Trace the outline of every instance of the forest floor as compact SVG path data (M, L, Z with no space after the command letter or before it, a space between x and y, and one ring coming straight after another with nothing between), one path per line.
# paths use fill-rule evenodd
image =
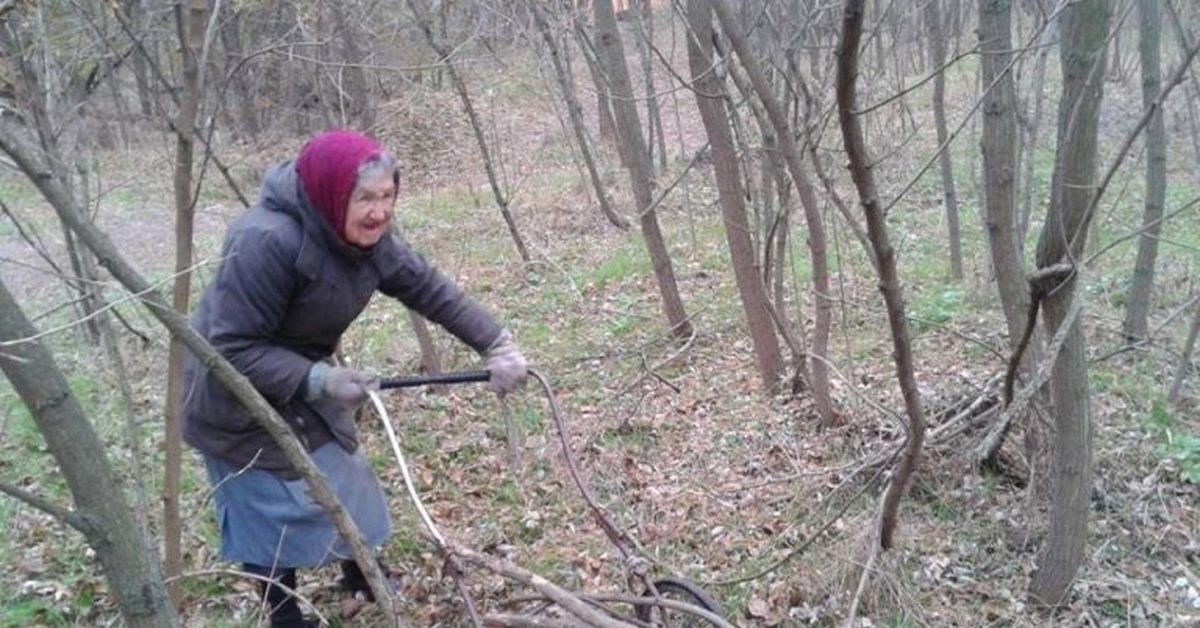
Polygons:
M739 626L837 625L846 618L874 532L883 480L876 464L903 441L902 410L881 301L859 245L829 211L835 246L834 394L845 424L820 430L807 395L764 395L756 375L706 163L683 175L702 140L687 91L666 105L670 160L659 184L684 177L659 209L679 284L698 334L684 343L666 338L648 258L637 231L620 232L604 223L575 164L541 80L534 73L496 84L483 104L519 226L536 260L522 266L481 177L472 140L450 93L423 94L382 115L382 140L399 147L407 170L398 223L414 245L511 325L532 364L554 384L571 433L571 450L599 502L662 569L696 581L720 601L724 614ZM1200 625L1200 378L1192 372L1179 410L1169 413L1162 401L1187 322L1175 313L1196 290L1200 225L1186 217L1168 227L1173 243L1162 252L1154 324L1164 324L1149 346L1124 351L1119 329L1133 241L1100 257L1085 278L1095 474L1087 554L1069 599L1057 609L1034 609L1025 593L1049 525L1045 486L1025 487L1024 425L1013 431L1005 451L1011 475L981 474L969 458L988 416L928 449L901 509L897 546L876 559L857 611L860 626L1169 626ZM525 434L520 466L511 470L500 403L482 387L387 394L420 496L444 534L463 545L505 557L563 586L595 593L623 591L623 560L592 519L568 474L545 401L533 385L512 399L512 418ZM918 381L932 428L981 395L993 395L1008 353L1005 327L988 269L978 198L976 141L971 134L956 143L968 278L949 281L939 182L928 174L889 216L913 327ZM39 512L0 498L0 626L112 624L116 614L102 577L80 537ZM106 155L99 160L100 221L134 262L153 278L167 278L171 261L170 143ZM396 533L382 553L402 576L404 612L416 626L463 625L463 606L420 525L378 421L366 410L360 425L365 446L390 498ZM202 468L191 452L185 458L185 614L191 626L250 626L262 618L250 582L209 571L223 568ZM140 425L146 495L158 495L165 336L128 303L120 309L151 341L127 340ZM133 479L113 377L74 332L65 331L49 338L125 477ZM0 477L57 500L69 499L36 430L8 386L0 390ZM377 298L349 332L342 349L353 363L388 375L416 370L416 342L400 306ZM933 151L932 120L922 119L901 139L882 121L872 131L885 193L899 189ZM0 237L3 275L34 315L66 301L64 288L25 266L39 263L7 221ZM210 278L224 228L240 210L213 176L198 212L199 286ZM374 608L332 592L336 567L303 574L300 589L335 626L367 626L379 620ZM1099 247L1124 235L1140 214L1140 162L1132 158L1115 182L1099 228ZM55 250L59 243L51 214L16 176L0 172L0 192ZM298 140L229 149L241 181L251 190L267 164L294 153ZM789 265L789 314L811 328L807 252L798 226ZM1108 88L1105 165L1137 105L1135 78ZM471 572L468 586L488 610L524 592L492 574ZM1191 172L1172 172L1167 211L1198 195ZM477 367L470 352L438 332L446 369ZM606 177L619 207L630 216L626 179L609 153ZM1053 141L1043 141L1034 166L1043 190L1052 167ZM157 521L159 499L147 498L146 516ZM849 200L853 192L839 171L839 191ZM1031 243L1045 209L1034 209ZM43 319L46 324L68 320L61 310ZM1048 89L1047 120L1058 97ZM970 102L954 103L960 120Z

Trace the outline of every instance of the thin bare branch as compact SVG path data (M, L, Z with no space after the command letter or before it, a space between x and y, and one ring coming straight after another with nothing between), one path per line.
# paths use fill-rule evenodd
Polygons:
M78 531L86 537L90 537L96 532L95 528L88 519L76 511L60 506L11 484L4 482L0 482L0 491L63 522Z

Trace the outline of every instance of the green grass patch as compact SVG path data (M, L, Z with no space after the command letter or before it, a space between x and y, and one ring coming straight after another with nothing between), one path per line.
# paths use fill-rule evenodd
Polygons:
M598 441L601 447L627 451L631 453L647 451L654 447L657 437L652 429L647 427L638 427L632 425L622 426L606 429L601 432Z
M653 271L651 263L643 247L627 244L618 249L587 276L587 280L598 288L603 288L609 285L623 282L634 277L642 276Z
M932 327L947 323L962 313L964 305L964 293L962 288L957 286L932 291L922 294L915 299L912 305L910 317L913 322L916 333L921 333Z
M1127 618L1127 608L1125 604L1118 600L1105 600L1100 606L1100 612L1105 616L1110 618L1119 620Z
M72 625L65 615L48 602L38 598L23 597L4 602L0 606L0 628L24 628L28 626L41 626L64 627Z
M390 563L398 565L405 564L416 564L423 552L427 551L429 547L415 531L423 529L423 525L415 514L409 509L397 515L393 508L393 522L396 532L389 539L384 547Z
M479 195L483 193L469 186L440 188L427 195L412 197L399 207L396 213L396 218L403 232L427 228L436 224L456 225L468 221L476 210L477 205L482 202Z
M1157 400L1152 406L1147 422L1148 428L1158 441L1154 449L1155 454L1164 460L1170 462L1177 470L1178 477L1182 482L1200 485L1200 436L1180 432L1178 424L1163 402Z

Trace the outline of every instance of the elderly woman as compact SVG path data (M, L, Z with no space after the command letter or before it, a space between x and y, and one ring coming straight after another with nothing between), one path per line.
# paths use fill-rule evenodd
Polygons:
M427 263L390 229L399 184L395 160L371 139L354 131L334 130L314 137L303 147L297 159L275 167L266 175L260 201L229 228L220 270L202 298L192 320L196 327L273 405L303 443L372 548L378 548L392 531L387 507L377 479L360 450L353 414L378 381L366 373L332 364L331 358L341 336L378 290L443 327L484 356L493 387L500 395L514 391L526 377L526 362L510 336L485 309ZM340 559L347 589L367 592L366 580L350 557L349 548L272 439L203 365L192 359L186 367L184 439L202 453L213 486L223 558L244 564L245 570L295 589L297 568L318 566ZM315 626L303 617L296 601L278 587L262 586L274 627Z

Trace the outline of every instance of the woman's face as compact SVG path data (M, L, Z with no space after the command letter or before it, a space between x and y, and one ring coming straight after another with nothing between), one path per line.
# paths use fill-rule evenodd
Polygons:
M351 196L347 210L344 238L350 244L361 247L370 247L377 243L387 231L392 217L397 193L395 180L390 172L383 171L370 178L359 181Z

